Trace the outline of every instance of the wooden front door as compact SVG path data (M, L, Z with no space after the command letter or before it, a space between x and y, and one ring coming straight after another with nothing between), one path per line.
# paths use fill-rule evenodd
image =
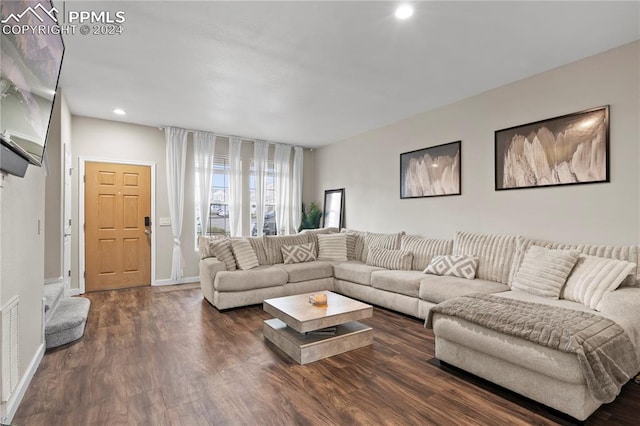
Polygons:
M145 226L145 217L151 217L151 171L149 166L86 162L85 167L85 285L87 291L93 291L150 285L151 257L151 226Z

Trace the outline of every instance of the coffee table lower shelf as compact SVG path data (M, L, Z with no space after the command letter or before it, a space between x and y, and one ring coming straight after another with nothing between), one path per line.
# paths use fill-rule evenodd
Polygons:
M373 344L373 329L359 322L355 321L337 326L336 334L331 336L299 333L278 319L264 320L263 333L265 338L301 365Z

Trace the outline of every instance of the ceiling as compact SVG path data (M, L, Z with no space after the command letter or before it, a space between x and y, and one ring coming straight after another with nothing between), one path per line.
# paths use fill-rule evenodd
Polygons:
M157 126L172 126L316 147L332 143L598 53L640 38L640 3L603 1L487 2L480 1L414 2L415 15L406 21L397 20L393 14L397 2L372 1L224 2L185 1L89 2L66 1L63 6L68 10L124 11L123 35L65 35L66 50L60 84L73 114ZM128 112L120 118L111 111L118 106Z

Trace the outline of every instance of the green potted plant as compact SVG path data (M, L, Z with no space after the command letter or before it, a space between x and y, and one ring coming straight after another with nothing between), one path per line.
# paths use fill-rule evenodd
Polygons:
M305 212L305 207L303 202L302 207L302 220L300 225L298 229L298 232L305 229L316 229L320 227L320 220L322 215L322 211L318 208L314 201L312 202L308 212Z

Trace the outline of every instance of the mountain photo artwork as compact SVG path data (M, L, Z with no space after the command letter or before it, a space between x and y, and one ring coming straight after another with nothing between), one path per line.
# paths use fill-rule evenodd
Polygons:
M461 141L449 143L400 154L400 199L453 195L461 195Z
M501 130L495 131L495 189L500 190L604 182L609 182L609 105L601 107Z

